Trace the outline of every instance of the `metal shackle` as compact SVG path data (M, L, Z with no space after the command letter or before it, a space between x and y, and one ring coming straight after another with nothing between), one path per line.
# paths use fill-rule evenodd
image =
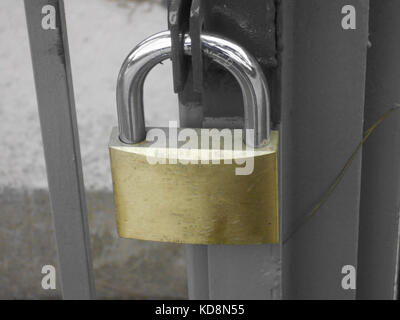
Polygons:
M217 63L229 71L238 81L242 91L244 106L244 129L254 129L254 138L246 135L246 144L257 148L265 145L269 142L270 132L270 100L267 82L260 66L254 57L237 44L229 40L214 35L203 33L201 37L203 53ZM155 34L148 38L135 47L125 60L119 74L117 86L117 104L120 139L123 143L133 144L146 140L146 133L143 103L143 87L146 76L155 65L171 57L171 38L169 30ZM191 38L187 33L184 37L184 53L191 56Z

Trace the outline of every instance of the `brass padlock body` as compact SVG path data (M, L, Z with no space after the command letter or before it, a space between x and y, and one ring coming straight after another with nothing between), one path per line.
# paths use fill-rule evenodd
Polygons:
M180 164L150 164L148 158L154 155L154 142L144 142L133 145L125 144L120 141L117 128L113 129L109 146L119 235L125 238L164 242L195 244L274 244L279 242L278 160L278 131L272 131L269 145L246 152L245 157L254 156L254 172L249 175L236 175L235 170L239 167L235 160L244 156L243 152L234 150L227 155L222 152L220 164L201 164ZM198 154L204 162L208 156L210 161L215 158L215 150L199 150ZM232 157L232 164L223 164L225 157ZM165 152L179 152L168 147ZM169 129L164 129L167 137Z

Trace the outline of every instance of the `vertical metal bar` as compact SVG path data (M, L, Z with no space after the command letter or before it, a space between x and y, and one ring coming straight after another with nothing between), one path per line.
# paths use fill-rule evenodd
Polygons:
M186 253L188 286L189 300L209 300L208 259L208 246L204 245L185 245ZM201 95L197 93L193 90L193 81L192 70L190 69L183 91L179 93L180 121L180 126L188 128L201 128L203 119L203 110L201 104Z
M30 41L42 134L53 218L55 229L61 279L62 290L64 299L90 299L95 297L95 291L93 275L85 198L76 114L75 110L70 62L63 0L25 0L25 8Z
M186 245L187 268L188 284L188 294L190 300L209 300L209 291L208 268L208 250L207 246L203 245Z
M204 7L204 23L205 30L225 36L239 43L253 54L261 64L269 82L272 99L272 117L274 122L279 122L279 106L277 84L275 29L275 0L255 0L241 1L219 0L208 0L203 3ZM262 245L258 246L208 246L209 291L210 299L272 299L280 297L279 288L279 245ZM216 67L205 62L207 68L203 98L204 106L204 116L213 122L213 127L224 128L233 126L227 118L243 117L243 109L241 92L236 82L231 75ZM202 124L209 127L207 120Z
M268 300L280 298L280 265L277 260L279 259L279 245L256 245L254 246L209 246L208 252L209 258L209 277L210 299L215 300Z
M216 245L210 245L208 248L208 272L209 296L211 300L267 300L280 298L280 268L279 257L280 245L250 245L238 246ZM229 120L219 119L214 119L212 127L223 128L230 127ZM207 123L203 124L208 127Z
M368 36L368 0L285 0L282 4L282 42L283 46L282 63L282 118L281 141L282 207L283 239L282 262L283 299L355 299L355 290L345 289L341 286L343 278L342 267L349 265L357 268L357 247L359 206L361 182L361 154L356 158L335 191L316 214L292 234L298 225L326 193L347 161L362 139L366 59ZM356 29L343 29L342 24L344 5L353 5L356 11Z
M189 20L191 4L191 0L168 0L168 25L172 38L171 40L172 44L172 66L173 72L174 92L179 93L183 91L188 74L188 69L190 58L184 55L183 46L183 34L187 32L189 28Z
M400 111L394 111L373 134L364 146L363 155L362 186L360 216L359 257L357 289L357 299L394 299L396 295L398 268L400 181ZM371 4L370 13L370 39L372 46L368 52L368 59L365 116L364 130L368 128L390 109L400 102L400 64L399 60L400 52L400 22L399 18L400 10L400 2L396 0L370 0Z
M187 246L189 289L190 299L199 297L215 299L266 299L279 297L276 278L279 273L279 263L276 258L279 254L279 246L207 246ZM261 63L269 79L274 101L276 100L276 70L268 69L276 66L275 53L275 12L274 0L250 0L245 2L225 0L203 0L204 12L205 30L223 35L238 42L254 54ZM184 92L180 96L180 118L182 127L208 127L207 121L213 121L213 127L227 128L232 126L232 119L243 117L243 108L240 88L230 74L205 61L206 72L203 99L199 98L193 90L193 81L189 75ZM272 110L274 121L279 121L279 104L274 102ZM236 128L241 127L238 119ZM198 104L203 100L203 105Z

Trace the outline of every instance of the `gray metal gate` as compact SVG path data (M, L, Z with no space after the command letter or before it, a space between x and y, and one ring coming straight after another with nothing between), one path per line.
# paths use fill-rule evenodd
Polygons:
M206 30L231 38L253 52L260 62L272 86L274 126L281 131L281 245L241 246L187 246L189 297L194 299L393 299L397 295L399 239L400 161L400 112L393 112L373 134L353 160L335 190L311 218L306 217L328 191L363 137L365 131L400 100L400 65L399 24L400 2L395 0L301 0L253 0L244 2L233 0L203 1ZM89 299L95 297L85 201L64 8L63 0L25 0L25 4L35 77L53 216L55 227L64 299ZM211 67L207 73L202 101L204 118L191 115L189 106L200 99L188 84L180 95L180 109L181 125L189 127L213 125L227 127L243 113L236 84L225 74ZM341 284L346 266L357 268L357 290L344 290ZM356 12L355 28L344 28L342 24L350 5ZM43 13L54 11L57 25L43 25ZM245 27L237 28L238 21Z

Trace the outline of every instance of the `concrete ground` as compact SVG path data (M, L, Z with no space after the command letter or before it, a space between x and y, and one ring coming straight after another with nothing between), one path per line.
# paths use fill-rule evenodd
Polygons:
M65 2L83 163L83 168L88 201L89 219L98 298L183 298L187 297L184 249L179 245L161 244L119 239L116 230L107 144L111 128L116 125L115 84L120 65L127 54L139 41L152 34L165 29L167 24L165 7L156 1L110 0L69 0ZM15 298L39 298L50 299L60 297L59 288L54 292L44 291L41 287L41 269L43 265L57 263L48 196L46 175L25 19L23 0L1 0L0 5L0 244L0 299ZM150 75L145 87L146 119L149 125L166 125L168 120L178 118L177 100L172 89L172 78L170 62L154 70Z

